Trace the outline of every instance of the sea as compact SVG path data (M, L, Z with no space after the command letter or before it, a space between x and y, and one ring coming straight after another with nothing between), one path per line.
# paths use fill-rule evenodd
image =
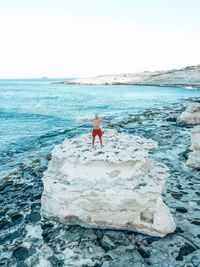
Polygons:
M99 113L100 117L112 120L113 124L136 114L141 114L146 110L164 107L178 104L192 97L200 97L200 90L172 87L143 86L127 85L84 85L54 84L54 82L66 80L65 78L58 79L16 79L0 80L0 174L4 175L14 168L21 162L27 161L31 155L36 157L50 153L54 146L62 142L65 138L69 138L84 133L90 132L92 125L81 121L83 119L89 119L93 118L95 113ZM102 128L106 129L109 125L104 123Z

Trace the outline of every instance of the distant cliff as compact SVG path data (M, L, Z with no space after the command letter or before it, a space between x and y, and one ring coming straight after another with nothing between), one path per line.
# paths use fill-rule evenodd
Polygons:
M91 78L87 78L68 80L62 83L69 84L86 84L109 85L118 85L122 84L131 85L145 85L168 86L182 86L194 88L200 88L200 64L195 66L191 66L180 69L176 69L165 71L157 71L151 72L147 71L136 73L130 73L111 75L106 75L98 76Z

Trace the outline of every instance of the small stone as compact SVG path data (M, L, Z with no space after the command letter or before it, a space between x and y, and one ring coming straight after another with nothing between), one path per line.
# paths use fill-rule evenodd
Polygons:
M145 247L145 246L141 246L137 249L140 254L143 258L149 258L151 255L148 249L148 248Z
M91 254L92 253L94 252L94 249L91 247L89 247L88 250Z

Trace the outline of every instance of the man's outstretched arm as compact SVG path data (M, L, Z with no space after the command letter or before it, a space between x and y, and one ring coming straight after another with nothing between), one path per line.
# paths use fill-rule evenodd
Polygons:
M79 121L86 122L93 122L93 120L91 119L82 119Z
M111 120L107 120L101 119L102 122L111 122Z

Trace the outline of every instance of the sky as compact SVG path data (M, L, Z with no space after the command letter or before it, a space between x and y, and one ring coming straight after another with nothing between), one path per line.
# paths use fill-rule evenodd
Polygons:
M43 76L52 77L89 77L104 74L127 73L149 70L163 70L200 64L200 0L195 0L0 0L0 78L39 78Z

